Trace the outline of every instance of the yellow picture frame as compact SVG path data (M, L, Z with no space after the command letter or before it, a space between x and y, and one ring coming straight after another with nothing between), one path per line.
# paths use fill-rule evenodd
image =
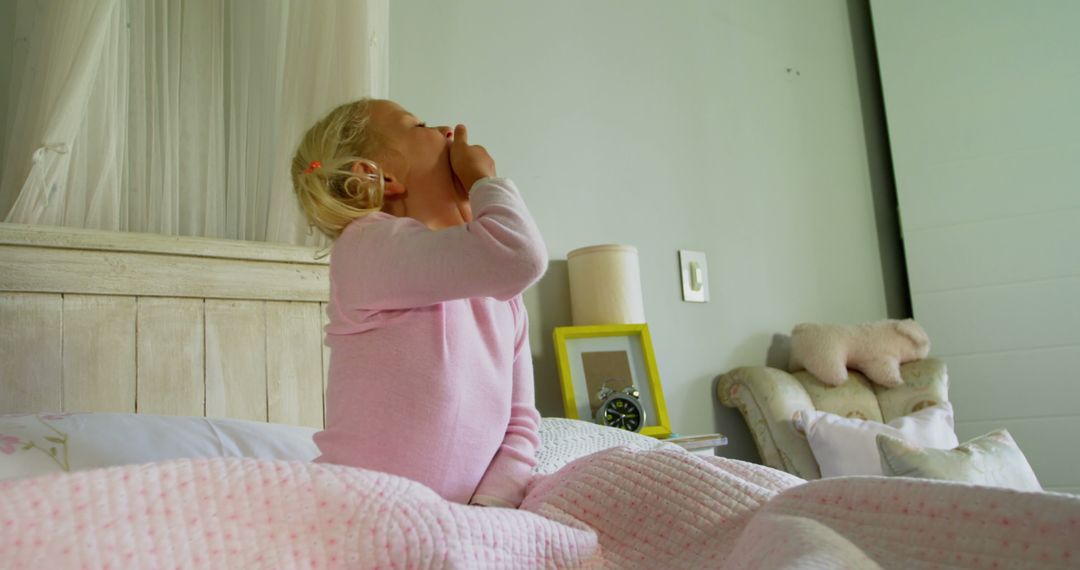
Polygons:
M672 432L667 412L661 384L647 323L630 325L609 325L556 327L553 333L564 406L565 418L593 421L591 417L582 417L582 412L588 410L588 393L580 374L573 373L580 368L579 357L584 347L578 345L583 341L594 338L596 347L603 349L621 341L615 339L625 337L629 347L628 354L636 356L634 340L640 344L640 362L636 358L632 368L647 375L647 383L635 378L635 385L642 394L642 405L646 412L646 424L639 433L658 438L669 437Z

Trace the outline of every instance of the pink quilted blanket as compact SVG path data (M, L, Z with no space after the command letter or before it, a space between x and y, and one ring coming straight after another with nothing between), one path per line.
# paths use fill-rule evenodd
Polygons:
M1024 493L902 479L839 479L809 483L761 466L667 450L634 451L620 447L578 459L557 472L536 480L520 510L463 506L444 501L428 488L395 476L350 468L294 462L231 459L185 460L72 473L0 484L0 567L33 569L70 568L677 568L928 567L1076 567L1080 560L1080 498L1063 495Z

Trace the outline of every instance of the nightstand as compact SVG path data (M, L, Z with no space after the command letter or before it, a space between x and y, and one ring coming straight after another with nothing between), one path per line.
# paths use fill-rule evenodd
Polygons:
M708 456L715 456L717 448L727 445L728 441L726 437L721 434L715 433L713 434L708 434L685 436L680 436L675 434L671 437L662 440L662 441L675 444L693 453Z

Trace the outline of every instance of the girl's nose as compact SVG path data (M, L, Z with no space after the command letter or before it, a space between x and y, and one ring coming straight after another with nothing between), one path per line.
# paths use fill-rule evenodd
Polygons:
M453 131L450 127L446 126L440 126L436 128L443 134L443 136L451 140L453 136Z

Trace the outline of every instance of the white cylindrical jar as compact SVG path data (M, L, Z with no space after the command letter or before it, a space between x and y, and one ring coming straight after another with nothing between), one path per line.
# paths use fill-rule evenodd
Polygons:
M567 255L573 325L577 326L619 324L640 324L645 322L637 248L633 246L623 245L597 245L570 251Z

